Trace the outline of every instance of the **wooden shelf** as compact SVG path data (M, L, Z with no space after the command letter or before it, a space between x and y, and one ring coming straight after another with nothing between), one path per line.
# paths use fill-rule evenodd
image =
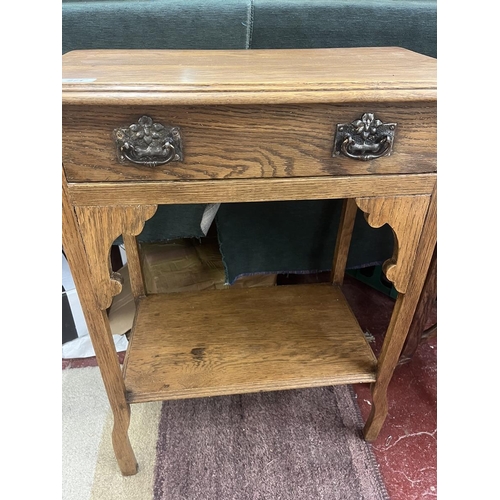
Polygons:
M139 301L134 327L123 370L127 397L129 403L255 392L375 381L377 361L343 295L338 287L327 284L314 284L240 289L213 290L200 292L151 295Z

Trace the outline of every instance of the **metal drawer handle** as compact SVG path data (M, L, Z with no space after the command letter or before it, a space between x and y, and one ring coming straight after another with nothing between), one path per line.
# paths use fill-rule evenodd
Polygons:
M364 113L361 119L356 120L349 124L337 124L334 142L334 147L333 156L345 156L356 160L367 161L390 155L393 147L395 130L398 124L394 123L384 123L374 117L374 113Z
M159 123L155 123L151 117L147 116L142 116L137 122L127 127L114 129L113 133L117 149L118 160L122 163L131 162L131 163L153 167L175 161L183 161L181 137L179 127L167 127Z

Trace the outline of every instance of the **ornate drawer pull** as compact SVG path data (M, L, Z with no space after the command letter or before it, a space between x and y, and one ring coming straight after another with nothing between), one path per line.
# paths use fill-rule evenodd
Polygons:
M365 161L391 155L394 139L394 135L397 123L383 123L379 120L375 118L373 113L365 113L360 120L356 120L349 124L337 124L334 142L334 147L333 156L344 156L358 160Z
M183 160L180 130L178 127L167 127L159 123L155 123L151 117L147 116L142 116L137 122L127 127L114 129L113 133L117 148L117 153L120 163L124 163L128 162L153 167L175 161L181 161Z

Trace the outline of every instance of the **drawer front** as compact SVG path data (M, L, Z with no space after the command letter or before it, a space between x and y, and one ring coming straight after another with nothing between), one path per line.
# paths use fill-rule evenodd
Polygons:
M68 181L73 182L137 181L271 178L389 174L428 173L436 171L436 102L420 102L415 104L378 104L374 103L333 105L323 104L306 105L125 107L115 106L67 106L63 108L63 162ZM114 130L136 124L141 116L150 116L155 123L180 129L182 152L180 160L152 166L119 158ZM334 155L334 140L338 124L351 124L367 113L373 113L375 119L388 124L396 124L391 154L363 161L342 154Z

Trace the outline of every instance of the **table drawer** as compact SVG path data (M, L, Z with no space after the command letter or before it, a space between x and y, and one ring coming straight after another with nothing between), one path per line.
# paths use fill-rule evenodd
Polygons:
M274 178L436 172L436 102L396 103L272 105L208 106L126 106L63 106L63 162L68 182L143 181L237 178ZM179 128L182 146L182 158L154 166L133 162L126 159L120 160L114 130L136 124L142 116L149 116L157 124ZM333 155L334 139L338 124L348 124L361 119L365 113L371 113L384 124L396 124L391 154L363 161L342 155Z

